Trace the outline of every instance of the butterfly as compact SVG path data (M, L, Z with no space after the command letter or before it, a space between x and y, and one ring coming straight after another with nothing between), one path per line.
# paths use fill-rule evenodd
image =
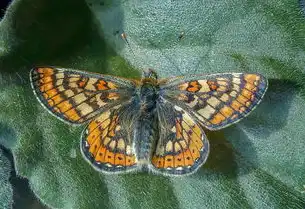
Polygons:
M209 143L203 129L217 130L230 126L248 115L261 101L267 89L268 83L266 78L259 74L253 73L227 73L204 75L190 75L163 79L159 79L157 73L150 69L143 72L142 78L138 80L62 68L52 67L36 67L31 70L30 75L31 85L36 96L42 105L52 114L62 121L75 125L88 124L81 135L80 148L83 156L93 168L104 173L118 173L134 171L146 171L158 174L179 176L193 173L206 162L209 152Z

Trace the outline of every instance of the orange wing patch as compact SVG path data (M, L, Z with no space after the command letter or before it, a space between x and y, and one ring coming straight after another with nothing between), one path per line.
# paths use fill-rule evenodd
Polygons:
M120 105L104 112L96 119L89 123L82 137L82 153L94 168L101 171L110 172L121 172L131 170L136 168L136 158L132 148L131 142L129 140L130 134L121 125L121 118L117 115L121 112L119 111Z
M80 88L85 88L87 83L88 83L89 79L90 78L83 78L81 77L77 82L77 86Z
M201 88L201 86L198 81L191 81L190 83L189 81L188 87L186 89L187 91L192 92L198 92Z
M212 81L207 81L207 83L211 91L216 91L218 87L217 84L217 82L210 80Z
M115 89L117 88L115 84L112 82L108 82L104 80L98 80L96 84L96 89L99 90L104 90Z

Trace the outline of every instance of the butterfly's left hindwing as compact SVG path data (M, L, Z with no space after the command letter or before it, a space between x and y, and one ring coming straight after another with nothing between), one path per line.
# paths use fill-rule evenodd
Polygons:
M32 69L30 74L31 84L34 91L37 97L43 105L45 107L54 115L66 122L74 124L81 124L89 120L98 114L107 109L130 100L135 90L135 85L132 81L112 76L97 74L69 69L50 67L40 67Z
M191 113L192 117L197 118L197 121L210 130L216 130L221 129L237 122L248 115L261 101L267 89L268 84L267 80L263 76L258 74L238 73L226 73L222 74L202 75L194 75L174 78L169 80L161 81L162 85L160 85L161 97L175 105L181 106L184 109Z

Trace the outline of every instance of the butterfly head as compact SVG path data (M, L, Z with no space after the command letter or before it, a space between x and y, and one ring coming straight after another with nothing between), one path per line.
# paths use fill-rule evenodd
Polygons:
M143 79L152 79L157 80L158 78L158 76L156 72L152 69L146 69L148 70L143 70L142 80Z

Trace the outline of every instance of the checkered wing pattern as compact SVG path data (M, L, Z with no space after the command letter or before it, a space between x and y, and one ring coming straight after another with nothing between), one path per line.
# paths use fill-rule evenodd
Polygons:
M66 122L73 124L81 124L89 120L98 114L118 104L121 104L131 99L135 89L135 84L133 81L112 76L97 74L69 69L50 67L39 67L32 69L30 74L31 84L34 91L41 104L49 110L53 115Z
M157 110L159 133L156 146L152 156L151 162L153 171L167 175L181 175L191 173L197 170L206 160L209 153L209 143L203 131L190 115L180 107L164 102L158 104Z
M223 74L201 75L196 75L181 77L160 81L161 87L161 96L167 101L179 106L190 113L192 117L197 118L200 123L205 127L211 130L217 130L228 126L237 122L249 114L261 101L267 89L268 84L266 79L261 74L233 73L225 73Z
M138 112L135 108L136 104L132 102L124 105L118 105L107 110L90 122L84 131L81 138L81 150L86 160L97 170L103 172L125 172L137 169L137 162L134 149L132 144L133 142L134 122Z

